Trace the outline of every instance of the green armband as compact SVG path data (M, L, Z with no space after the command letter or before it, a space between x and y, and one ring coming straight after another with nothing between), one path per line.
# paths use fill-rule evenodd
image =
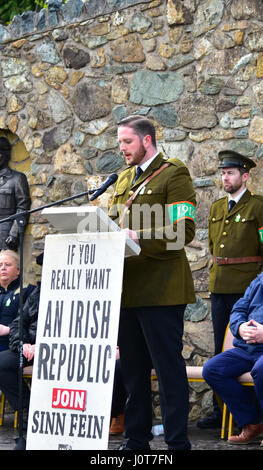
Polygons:
M176 223L181 220L184 219L189 219L194 221L195 223L196 216L196 212L195 205L192 203L188 201L179 201L181 202L170 204L168 207L169 217L172 224Z
M263 242L263 227L259 228L258 230L260 241L262 244Z

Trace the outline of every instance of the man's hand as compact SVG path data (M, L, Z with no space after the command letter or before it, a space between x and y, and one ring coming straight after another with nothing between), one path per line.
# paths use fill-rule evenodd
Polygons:
M240 325L239 329L239 333L240 335L246 343L250 344L259 343L263 343L263 325L252 319L253 320L251 320Z
M123 229L128 237L130 238L139 245L139 239L136 231L131 230L131 229L126 228L124 229Z

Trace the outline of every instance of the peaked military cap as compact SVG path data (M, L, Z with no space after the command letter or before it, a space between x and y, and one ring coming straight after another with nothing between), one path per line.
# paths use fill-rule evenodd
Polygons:
M246 169L248 171L252 168L256 166L255 162L249 158L240 154L239 153L232 150L223 150L218 153L218 154L220 161L220 162L219 168L225 168L230 167L228 168L234 167Z

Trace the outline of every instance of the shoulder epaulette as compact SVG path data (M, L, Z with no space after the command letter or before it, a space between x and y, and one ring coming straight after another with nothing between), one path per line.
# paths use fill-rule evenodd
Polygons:
M263 202L263 195L262 195L251 193L251 196L256 199L261 200L259 201Z
M225 196L227 195L223 196L212 203L212 205L219 204L217 203L224 202L227 196Z
M185 166L185 165L180 159L176 158L166 158L168 159L163 159L167 162L175 166Z

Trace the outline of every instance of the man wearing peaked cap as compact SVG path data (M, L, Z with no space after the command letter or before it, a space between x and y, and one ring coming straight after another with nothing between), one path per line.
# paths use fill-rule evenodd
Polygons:
M234 304L241 297L252 280L259 274L263 257L263 197L258 195L252 195L246 186L249 176L249 170L257 165L253 160L232 150L224 150L219 152L219 167L222 172L222 183L227 195L212 204L209 217L209 249L211 254L212 262L209 278L209 289L211 293L211 304L215 349L215 355L221 352L226 328L229 321L230 314ZM221 426L221 413L214 399L214 415L201 419L198 423L199 428L213 428Z
M238 153L232 150L223 150L218 153L218 154L220 161L219 168L242 168L247 171L256 166L255 162L249 158Z

